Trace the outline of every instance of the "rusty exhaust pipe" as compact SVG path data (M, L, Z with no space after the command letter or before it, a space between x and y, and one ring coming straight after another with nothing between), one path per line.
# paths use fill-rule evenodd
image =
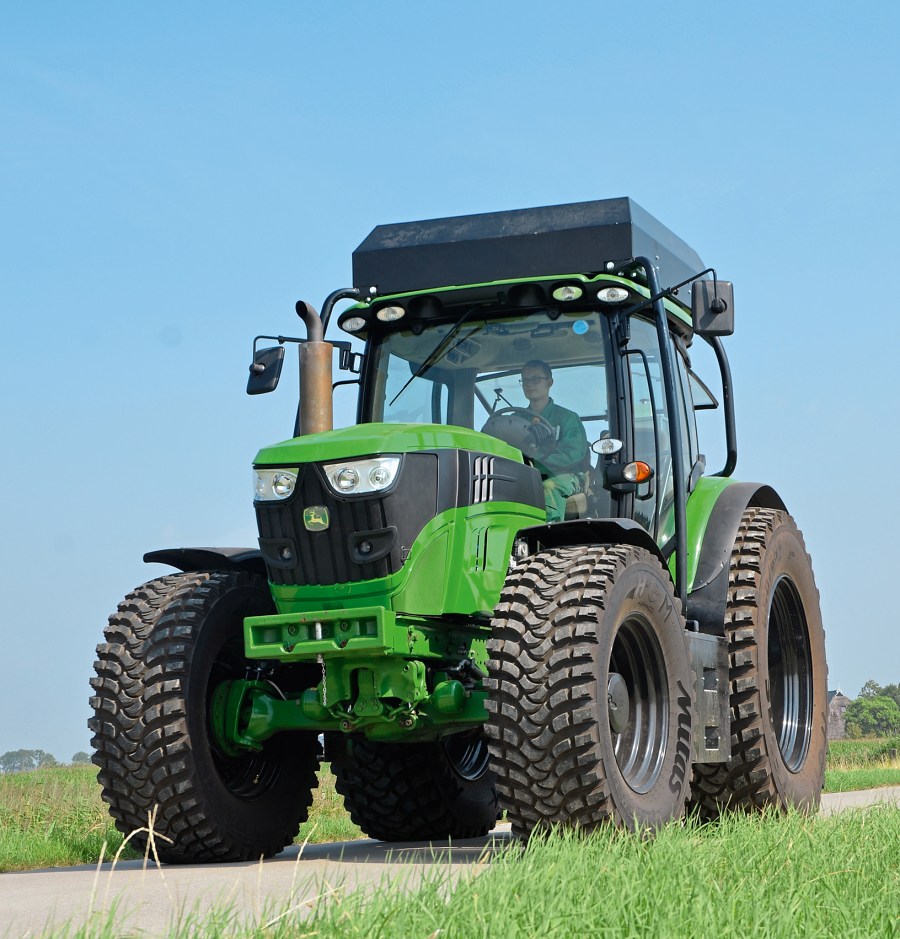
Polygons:
M300 397L298 418L299 436L333 430L332 366L333 345L324 341L324 325L318 313L312 305L303 301L297 301L295 309L307 328L307 341L299 345L300 381Z

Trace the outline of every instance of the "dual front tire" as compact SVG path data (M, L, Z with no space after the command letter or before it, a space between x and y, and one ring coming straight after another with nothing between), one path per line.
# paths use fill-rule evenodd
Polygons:
M308 813L319 764L318 736L311 732L280 733L265 741L260 750L235 750L223 744L210 726L214 691L225 681L251 677L243 646L243 618L275 612L267 582L246 572L178 573L150 581L129 594L111 617L96 656L90 725L101 792L118 829L166 863L254 860L274 855L292 842ZM422 744L373 744L361 739L328 734L337 786L354 821L370 836L388 841L475 837L489 832L499 816L498 798L481 729ZM264 674L277 695L315 686L320 675L314 665L269 665Z

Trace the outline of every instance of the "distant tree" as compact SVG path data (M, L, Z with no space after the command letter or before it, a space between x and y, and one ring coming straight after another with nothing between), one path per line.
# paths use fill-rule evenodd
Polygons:
M0 756L0 772L6 773L27 771L39 768L59 765L57 761L53 755L43 750L23 750L8 751Z
M877 697L883 696L884 691L880 685L873 680L868 680L863 686L860 691L858 697L864 699L871 699Z
M77 751L72 757L70 762L74 765L79 765L88 764L92 761L90 755L84 751Z
M24 762L28 751L20 750L8 751L0 756L0 772L7 773L12 773L22 771Z
M900 733L900 706L891 698L886 696L860 697L847 707L845 715L847 734L852 737L867 736L889 737Z
M894 683L883 686L882 691L884 696L892 698L900 708L900 683Z

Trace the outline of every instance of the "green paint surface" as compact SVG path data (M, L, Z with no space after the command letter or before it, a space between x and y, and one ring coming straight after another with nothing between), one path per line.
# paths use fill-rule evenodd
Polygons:
M692 591L708 523L715 505L722 492L736 481L725 477L701 477L687 500L686 509L687 544L687 586L688 592ZM674 554L670 560L670 568L674 570Z
M438 424L386 423L368 423L287 440L264 448L258 453L254 461L254 466L296 466L313 462L346 461L365 456L447 449L470 450L489 454L523 463L522 453L499 439L469 428Z
M505 580L514 537L520 529L545 522L545 510L510 502L491 502L444 511L430 520L416 538L406 562L395 574L374 580L317 586L269 585L279 613L301 613L317 610L336 611L378 606L401 613L423 616L459 615L490 616L497 602Z

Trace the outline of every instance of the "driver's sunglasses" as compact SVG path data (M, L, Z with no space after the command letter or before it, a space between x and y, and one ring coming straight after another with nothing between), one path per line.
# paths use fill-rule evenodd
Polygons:
M532 377L520 379L519 382L522 385L533 385L542 382L549 381L549 378L545 376L539 376L535 377Z

